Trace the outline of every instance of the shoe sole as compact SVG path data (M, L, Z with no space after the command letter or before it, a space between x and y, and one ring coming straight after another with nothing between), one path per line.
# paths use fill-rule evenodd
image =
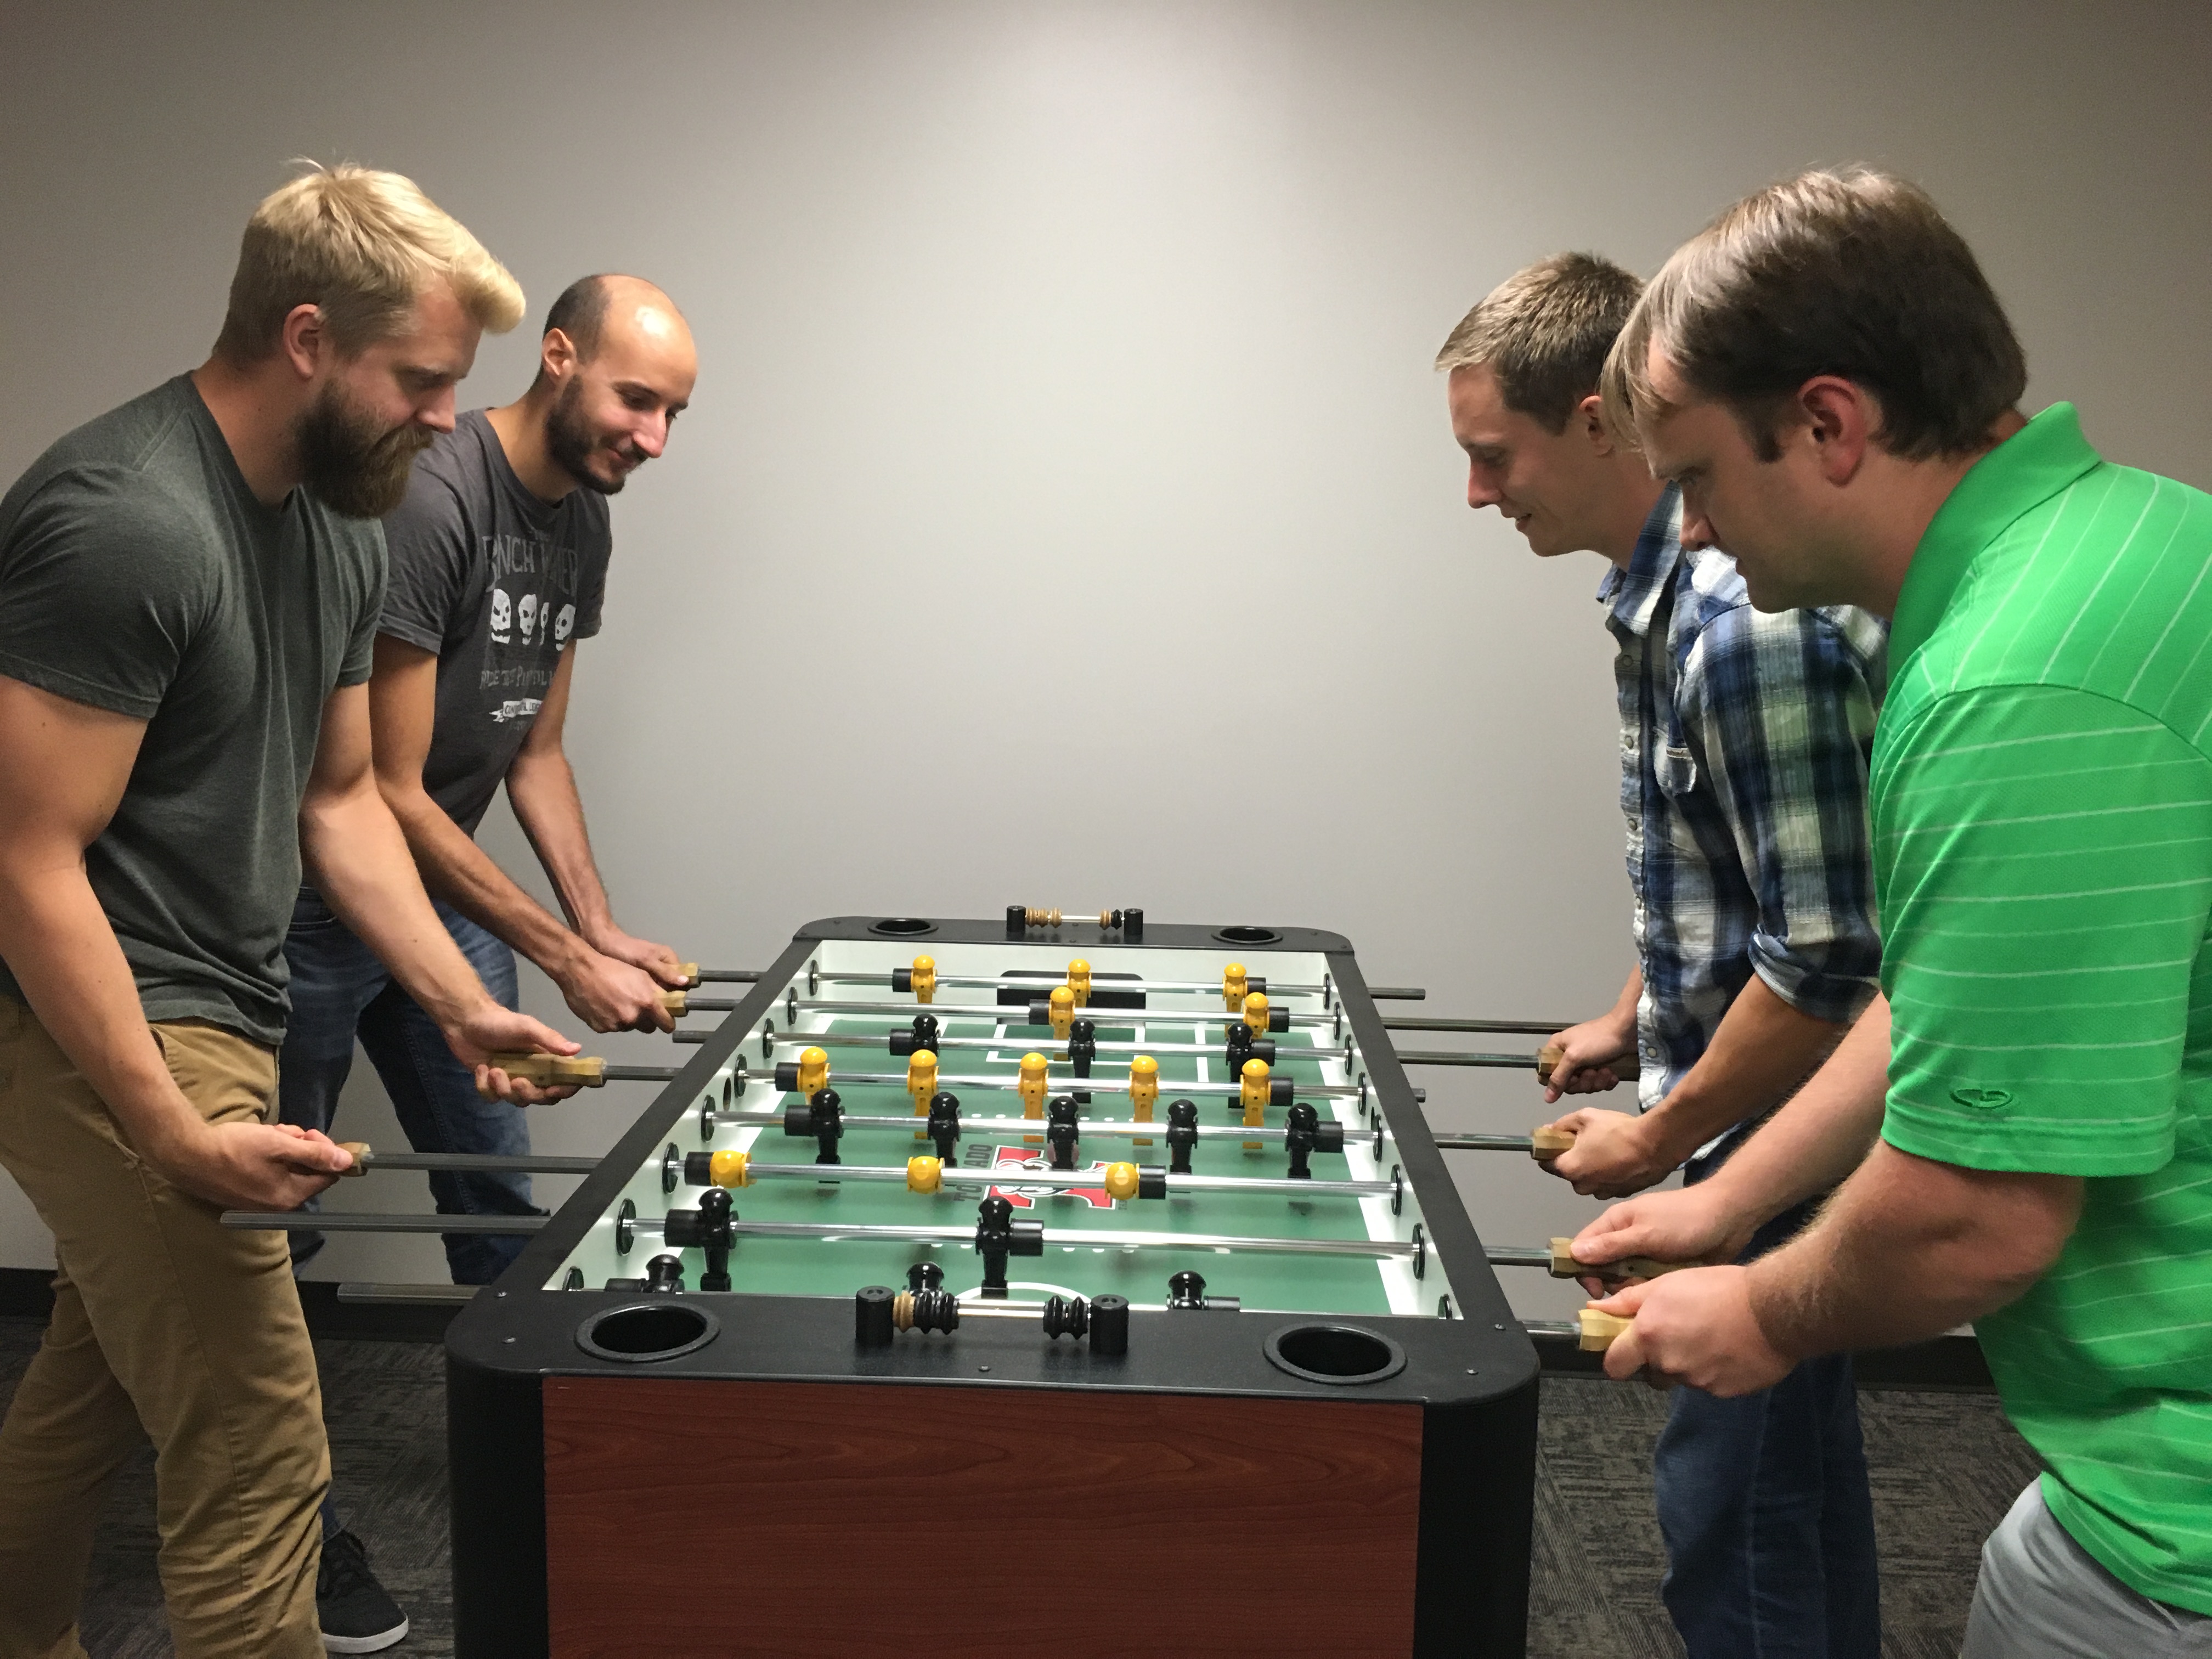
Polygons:
M358 1638L336 1637L325 1633L321 1638L325 1651L345 1654L362 1654L377 1652L396 1644L405 1638L410 1629L410 1621L404 1618L395 1628L373 1636Z

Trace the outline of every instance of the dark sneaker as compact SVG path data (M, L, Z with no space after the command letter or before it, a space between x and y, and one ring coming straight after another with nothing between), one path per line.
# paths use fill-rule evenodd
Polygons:
M325 1649L332 1653L361 1654L380 1651L403 1640L409 1632L410 1620L369 1571L365 1547L350 1531L342 1531L324 1540L317 1586L318 1611Z

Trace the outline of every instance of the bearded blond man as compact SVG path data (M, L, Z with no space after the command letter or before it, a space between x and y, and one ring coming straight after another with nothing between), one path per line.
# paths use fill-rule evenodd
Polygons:
M143 1434L155 1447L162 1578L175 1651L185 1659L307 1659L324 1651L315 1601L327 1461L314 1359L280 1234L224 1230L222 1209L287 1210L327 1185L350 1159L324 1136L274 1122L275 1053L287 1015L283 939L304 865L333 907L380 953L489 1088L525 1102L546 1097L483 1064L493 1051L575 1047L489 997L434 913L372 773L367 684L385 568L377 516L397 502L416 452L453 422L453 386L469 372L483 329L512 327L523 298L507 271L407 179L349 167L309 173L264 200L247 227L221 339L209 361L58 441L0 501L0 1157L54 1235L56 1310L0 1432L0 1655L82 1659L76 1626L102 1485Z

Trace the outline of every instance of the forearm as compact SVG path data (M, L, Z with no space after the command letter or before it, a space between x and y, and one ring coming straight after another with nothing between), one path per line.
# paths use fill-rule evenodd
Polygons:
M2081 1182L2069 1177L1972 1170L1919 1158L1879 1142L1811 1229L1748 1269L1751 1309L1771 1346L1792 1358L1850 1348L1891 1346L1929 1338L2004 1306L2025 1292L2056 1258L2078 1216Z
M385 799L403 835L425 888L558 979L582 942L564 924L527 894L416 783L415 787L385 788Z
M1880 1128L1886 1094L1890 1034L1889 1006L1878 995L1820 1068L1775 1116L1739 1147L1705 1184L1738 1215L1753 1226L1844 1180L1863 1160Z
M1774 993L1755 973L1730 1005L1705 1054L1662 1102L1644 1115L1644 1124L1671 1160L1678 1163L1718 1134L1767 1110L1808 1078L1835 1048L1845 1028L1802 1013Z
M613 927L611 909L591 849L579 791L565 753L556 749L540 753L526 747L511 765L506 782L510 802L575 932L587 941L599 937Z
M360 786L326 794L311 793L301 812L301 853L311 879L331 908L388 968L404 990L442 1027L450 1030L487 997L482 984L432 908L400 828L365 774Z
M169 1146L197 1127L201 1121L173 1080L149 1028L130 966L80 861L55 860L34 869L15 860L0 867L0 951L35 1017L116 1115L137 1149L158 1161Z

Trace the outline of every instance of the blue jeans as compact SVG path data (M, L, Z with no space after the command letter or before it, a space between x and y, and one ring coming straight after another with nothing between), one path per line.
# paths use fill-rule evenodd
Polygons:
M527 1154L531 1146L523 1109L477 1097L471 1073L454 1057L437 1026L312 890L301 890L285 947L291 974L291 1012L279 1058L279 1112L283 1121L329 1133L357 1037L380 1077L404 1131L416 1152ZM538 1215L525 1175L433 1172L429 1188L439 1213ZM516 970L512 951L491 934L440 902L436 911L492 996L509 1009L518 1004ZM489 1284L529 1242L525 1236L446 1235L443 1239L452 1278L458 1284ZM321 1234L292 1233L295 1270L322 1247Z
M1807 1361L1770 1389L1730 1401L1678 1386L1654 1455L1656 1506L1668 1558L1662 1596L1692 1659L1880 1659L1878 1570L1870 1494L1850 1357L1838 1354ZM1777 1248L1806 1224L1814 1206L1808 1204L1778 1217L1756 1234L1744 1261ZM1693 1182L1717 1166L1717 1158L1686 1174Z

